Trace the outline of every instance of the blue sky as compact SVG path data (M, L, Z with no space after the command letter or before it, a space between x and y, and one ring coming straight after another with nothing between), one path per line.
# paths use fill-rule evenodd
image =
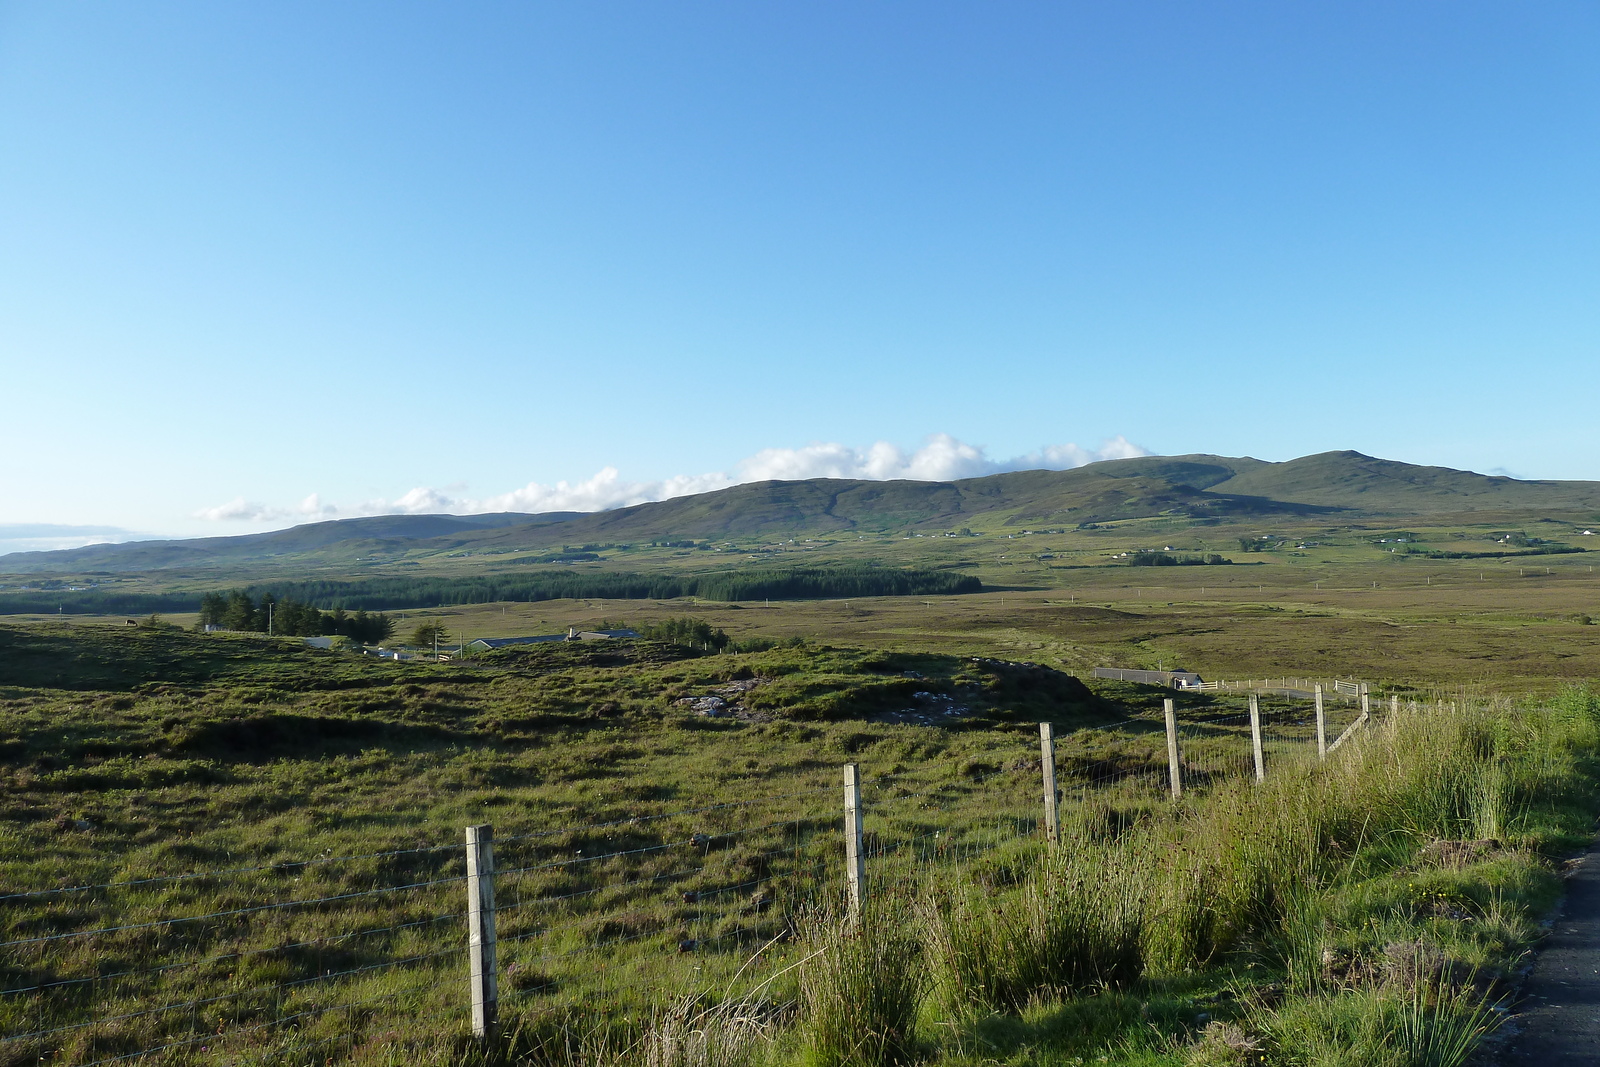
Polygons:
M1594 367L1600 344L1600 7L1576 3L623 4L0 3L0 418L12 453L0 490L0 524L108 524L151 533L225 533L374 510L602 505L777 473L954 474L1146 451L1288 458L1335 448L1521 476L1600 479Z

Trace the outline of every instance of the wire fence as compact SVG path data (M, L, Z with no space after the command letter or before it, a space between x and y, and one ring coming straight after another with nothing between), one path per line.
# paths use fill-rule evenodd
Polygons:
M288 1047L331 1060L396 1034L464 1035L469 1027L469 881L466 842L0 894L9 940L0 943L0 1067L38 1063L92 1065L149 1057L227 1057ZM731 981L748 973L752 951L765 950L779 964L799 915L847 898L846 821L839 787L799 774L762 784L738 801L549 829L504 824L494 840L495 995L507 1015L575 1002L641 1012L686 981ZM921 882L982 862L1019 862L1046 846L1045 762L1053 765L1059 805L1153 805L1319 758L1318 715L1306 701L1258 694L1259 713L1183 719L1154 716L1072 731L1041 748L1019 742L1015 755L950 765L897 766L859 780L860 839L867 895ZM1365 719L1366 700L1358 708L1328 702L1321 715L1324 749Z

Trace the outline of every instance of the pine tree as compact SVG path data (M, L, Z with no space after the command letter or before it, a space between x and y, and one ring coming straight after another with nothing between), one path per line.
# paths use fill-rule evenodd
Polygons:
M247 632L265 628L257 625L257 611L254 603L248 594L239 590L229 592L221 622L222 628L229 630Z
M449 639L450 635L446 627L438 621L423 622L415 628L410 636L410 642L413 646L431 648L437 643L442 646Z

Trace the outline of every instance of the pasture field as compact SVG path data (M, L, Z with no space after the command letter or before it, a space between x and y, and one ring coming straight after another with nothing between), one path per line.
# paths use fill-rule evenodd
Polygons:
M492 604L397 612L402 634L423 619L441 619L454 635L471 638L557 632L610 620L638 624L684 615L703 619L734 637L795 637L857 646L1033 660L1080 674L1100 665L1194 670L1209 678L1254 678L1290 674L1327 674L1475 692L1550 692L1600 673L1600 575L1591 572L1585 553L1519 567L1455 560L1400 564L1352 562L1312 573L1332 576L1307 580L1297 564L1270 563L1255 567L1099 567L1053 573L1046 588L1019 582L969 595L727 604L690 600L664 602L587 600Z
M959 596L725 603L701 601L573 600L469 605L393 612L402 636L421 621L442 620L455 640L550 633L614 622L645 624L682 616L701 618L736 638L793 638L860 647L1032 660L1078 673L1103 665L1152 668L1182 666L1211 678L1246 678L1302 674L1329 674L1433 687L1452 692L1548 693L1595 676L1600 666L1600 577L1570 557L1554 557L1548 575L1455 560L1427 564L1428 573L1380 564L1343 567L1319 587L1274 569L1109 567L1072 573L1071 584L1050 588L1012 587ZM124 617L65 617L68 625L124 625ZM59 623L54 617L12 616L14 624ZM192 625L193 615L164 616L176 625Z
M1588 656L1591 627L1499 609L1473 624L1409 615L1419 650L1449 633L1480 633L1486 670L1471 678L1449 668L1452 645L1430 656L1391 646L1402 601L1355 606L1364 591L1328 591L1329 603L1154 600L1143 591L1181 588L1167 567L1163 581L1084 606L1038 590L895 602L748 605L601 603L501 605L498 619L559 626L693 614L776 647L725 655L654 642L566 643L442 664L379 661L262 637L61 622L0 626L0 975L0 1064L100 1063L154 1049L154 1063L462 1062L485 1055L465 1034L463 827L490 822L497 837L505 1035L490 1057L537 1063L947 1062L1310 1062L1306 1034L1335 1043L1343 1026L1378 1041L1406 1020L1437 1044L1486 1029L1480 997L1497 994L1556 891L1551 859L1587 840L1594 818L1595 701L1536 672L1536 656ZM1208 674L1340 674L1397 686L1408 655L1420 664L1400 721L1359 734L1327 769L1315 766L1306 705L1268 697L1268 785L1250 787L1242 694L1181 694L1187 795L1168 800L1159 689L1074 679L1065 671L1104 656L1130 666L1171 655ZM866 780L870 934L841 927L840 766L856 761ZM1057 725L1066 845L1052 850L1039 836L1038 722ZM1498 687L1542 693L1540 704L1487 703L1469 692ZM471 633L497 618L488 606L443 617ZM1040 904L1080 925L1063 931L1028 918ZM1329 706L1338 732L1354 709ZM1059 940L1102 945L1086 957Z
M1232 521L1214 525L1167 517L1123 520L1050 533L975 521L973 536L871 535L703 542L697 548L593 545L595 559L567 564L511 565L500 555L437 554L314 570L319 577L335 579L509 575L700 574L712 570L870 564L953 571L981 578L984 592L952 596L718 602L689 598L672 601L579 599L397 609L401 636L420 621L436 618L467 639L555 632L612 621L640 624L686 615L704 619L735 637L800 637L823 644L1033 660L1078 673L1103 663L1142 667L1182 665L1212 678L1331 673L1460 691L1549 693L1595 675L1600 640L1600 579L1593 551L1519 556L1539 549L1506 544L1509 535L1550 547L1585 548L1600 540L1582 533L1591 516L1561 522L1508 515L1473 515L1449 526L1440 518L1337 526L1275 516L1270 525ZM5 579L6 590L44 583L62 587L100 582L107 591L195 593L308 575L294 559L243 564L228 571ZM1158 549L1178 558L1220 553L1233 565L1132 567L1123 554ZM125 617L75 617L80 623L123 622ZM195 616L174 612L168 620L190 626ZM45 616L10 616L19 623L52 621Z

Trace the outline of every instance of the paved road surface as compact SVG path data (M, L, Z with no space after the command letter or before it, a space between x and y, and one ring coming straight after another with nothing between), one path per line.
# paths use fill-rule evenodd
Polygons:
M1567 879L1567 899L1525 985L1524 1000L1516 1017L1521 1033L1513 1039L1503 1060L1508 1067L1567 1067L1571 1065L1600 1065L1600 845L1584 856Z

